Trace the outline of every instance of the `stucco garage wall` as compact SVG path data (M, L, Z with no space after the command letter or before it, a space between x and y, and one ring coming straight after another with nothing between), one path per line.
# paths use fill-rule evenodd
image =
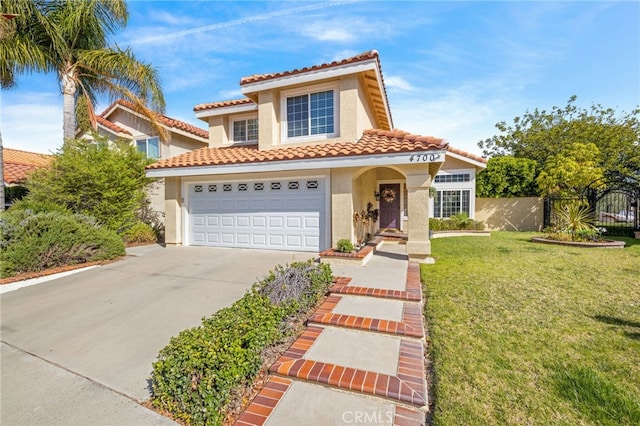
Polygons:
M542 229L543 225L543 199L539 197L518 197L516 198L477 198L476 202L475 219L484 222L486 227L491 230L522 231L538 231Z

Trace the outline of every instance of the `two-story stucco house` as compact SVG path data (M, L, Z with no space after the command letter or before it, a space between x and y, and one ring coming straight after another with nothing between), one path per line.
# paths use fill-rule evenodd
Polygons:
M238 247L319 252L333 246L342 238L354 240L354 212L364 210L369 202L379 209L378 229L398 229L407 234L407 252L411 258L424 259L431 253L428 229L430 211L444 217L465 210L473 216L475 172L486 165L483 159L452 148L442 139L394 130L378 53L371 51L348 59L290 71L244 77L240 82L243 99L197 105L194 109L197 117L209 124L208 146L157 162L147 168L147 176L165 179L165 214L166 242L170 244ZM442 189L431 199L429 189L445 161L451 166L440 175Z

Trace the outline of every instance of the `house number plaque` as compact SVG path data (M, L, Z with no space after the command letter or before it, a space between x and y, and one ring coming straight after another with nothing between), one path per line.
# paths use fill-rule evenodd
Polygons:
M433 153L431 154L412 154L409 158L409 162L418 163L423 162L421 163L428 162L438 162L443 161L442 158L442 154L438 153Z

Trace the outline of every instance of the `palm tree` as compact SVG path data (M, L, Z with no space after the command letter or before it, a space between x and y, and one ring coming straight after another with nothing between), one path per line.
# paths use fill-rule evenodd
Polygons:
M2 14L10 14L15 17L12 31L3 31L0 35L0 82L3 89L15 86L15 74L35 72L57 72L63 99L63 129L64 141L76 137L76 103L82 96L89 107L89 114L95 128L95 114L93 109L98 95L105 94L114 99L123 98L132 102L140 112L149 118L155 130L162 139L166 139L166 132L160 125L154 112L163 112L165 103L157 71L149 65L137 60L131 50L108 46L108 37L127 24L128 12L125 0L12 0L2 2Z

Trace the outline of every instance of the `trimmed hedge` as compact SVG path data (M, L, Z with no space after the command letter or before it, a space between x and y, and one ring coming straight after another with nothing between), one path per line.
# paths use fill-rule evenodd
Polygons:
M332 275L329 265L309 262L296 262L286 267L278 266L262 281L255 284L244 296L229 307L221 310L209 318L203 318L201 326L185 330L171 339L169 345L162 349L153 367L151 382L153 407L170 412L175 418L188 424L221 425L225 415L225 408L230 401L233 390L255 377L263 363L261 353L264 349L285 339L290 332L288 324L293 317L308 313L321 299L332 282Z
M467 213L460 213L445 219L431 218L429 220L429 229L433 231L460 230L484 230L484 223L480 221L476 221L468 217Z
M124 244L116 232L111 231L96 224L94 219L86 216L70 214L58 211L41 211L36 213L29 209L16 209L15 207L2 214L0 221L2 236L0 243L1 254L0 277L4 278L21 273L36 272L50 268L94 261L111 259L125 254Z

